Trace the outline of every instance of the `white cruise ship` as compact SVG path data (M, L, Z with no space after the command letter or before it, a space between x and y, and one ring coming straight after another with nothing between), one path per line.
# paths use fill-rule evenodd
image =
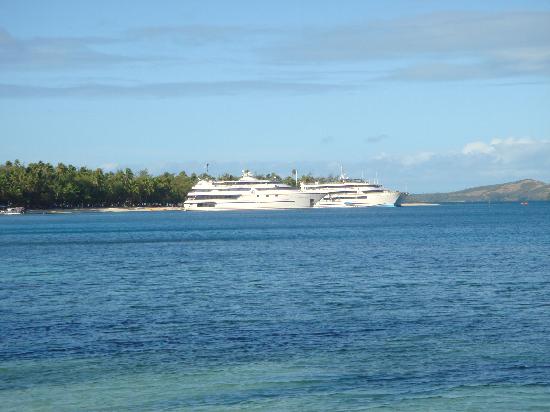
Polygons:
M401 194L400 192L384 188L382 185L370 183L360 180L352 180L348 179L342 174L340 182L301 184L301 190L308 193L326 193L323 199L316 204L316 207L358 207L381 206L395 206Z
M283 183L257 179L250 172L243 172L243 176L239 180L233 181L219 181L201 180L190 191L184 205L184 210L237 210L260 209L282 209L305 208L313 207L325 196L326 192L305 192Z

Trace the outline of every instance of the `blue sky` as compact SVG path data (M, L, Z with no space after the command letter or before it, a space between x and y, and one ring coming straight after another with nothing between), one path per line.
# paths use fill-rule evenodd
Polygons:
M316 174L336 174L341 163L351 176L378 176L388 186L416 192L441 191L527 178L550 181L550 1L343 1L262 2L254 1L169 1L155 2L121 1L0 1L0 161L10 160L62 162L112 169L128 167L153 171L202 171L204 163L210 163L212 173L234 172L247 168L263 173L273 171L287 175L292 168Z

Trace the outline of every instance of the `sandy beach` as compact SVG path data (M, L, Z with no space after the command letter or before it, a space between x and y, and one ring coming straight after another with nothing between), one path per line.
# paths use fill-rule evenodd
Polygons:
M179 206L162 206L158 207L118 207L96 208L79 208L61 209L63 208L55 209L31 209L26 211L26 213L33 214L59 214L82 213L105 213L109 212L113 213L132 212L149 212L172 211L184 211L184 208Z

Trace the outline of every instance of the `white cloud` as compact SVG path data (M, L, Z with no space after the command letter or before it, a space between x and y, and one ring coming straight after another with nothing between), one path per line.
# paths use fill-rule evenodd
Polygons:
M373 160L381 162L385 162L394 163L398 164L403 167L407 167L419 165L427 162L437 154L430 152L424 151L426 152L421 152L409 154L399 155L390 155L383 152L373 158Z
M469 143L464 146L461 153L466 156L479 155L486 155L491 161L503 164L509 164L518 163L519 166L522 162L529 162L532 158L536 158L547 155L550 159L550 140L539 140L531 138L519 138L510 137L506 138L495 138L488 142L478 141Z
M438 153L423 151L415 153L401 154L392 154L382 153L366 162L370 169L378 171L385 184L404 190L408 190L416 193L442 191L448 191L487 184L493 184L514 181L527 178L539 179L546 182L550 181L550 140L521 137L508 137L473 141L468 143L458 150ZM355 171L350 167L350 175Z
M435 153L429 152L422 152L411 155L404 156L401 160L401 163L405 166L412 166L417 165L428 162L431 159L435 156Z
M466 144L462 150L463 155L487 154L493 153L495 149L489 144L479 141L475 141L477 142L473 142Z

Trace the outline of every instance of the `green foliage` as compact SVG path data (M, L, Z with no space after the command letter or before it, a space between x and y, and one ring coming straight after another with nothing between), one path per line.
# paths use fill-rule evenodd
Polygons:
M29 208L64 208L87 207L137 206L181 205L189 191L199 178L194 174L188 176L184 171L176 175L165 173L159 176L151 176L146 169L136 175L129 169L106 173L100 169L93 170L83 167L78 169L74 166L61 163L54 167L50 164L41 162L24 165L17 160L0 165L0 204L12 206L23 206Z
M292 186L296 186L296 184L295 177L291 176L288 176L282 180L282 183Z
M311 174L307 174L309 175L302 175L300 179L298 180L302 183L307 183L305 184L313 183L319 179L314 178Z
M234 181L239 179L239 177L231 174L226 173L224 174L219 176L218 179L219 180L230 181Z

